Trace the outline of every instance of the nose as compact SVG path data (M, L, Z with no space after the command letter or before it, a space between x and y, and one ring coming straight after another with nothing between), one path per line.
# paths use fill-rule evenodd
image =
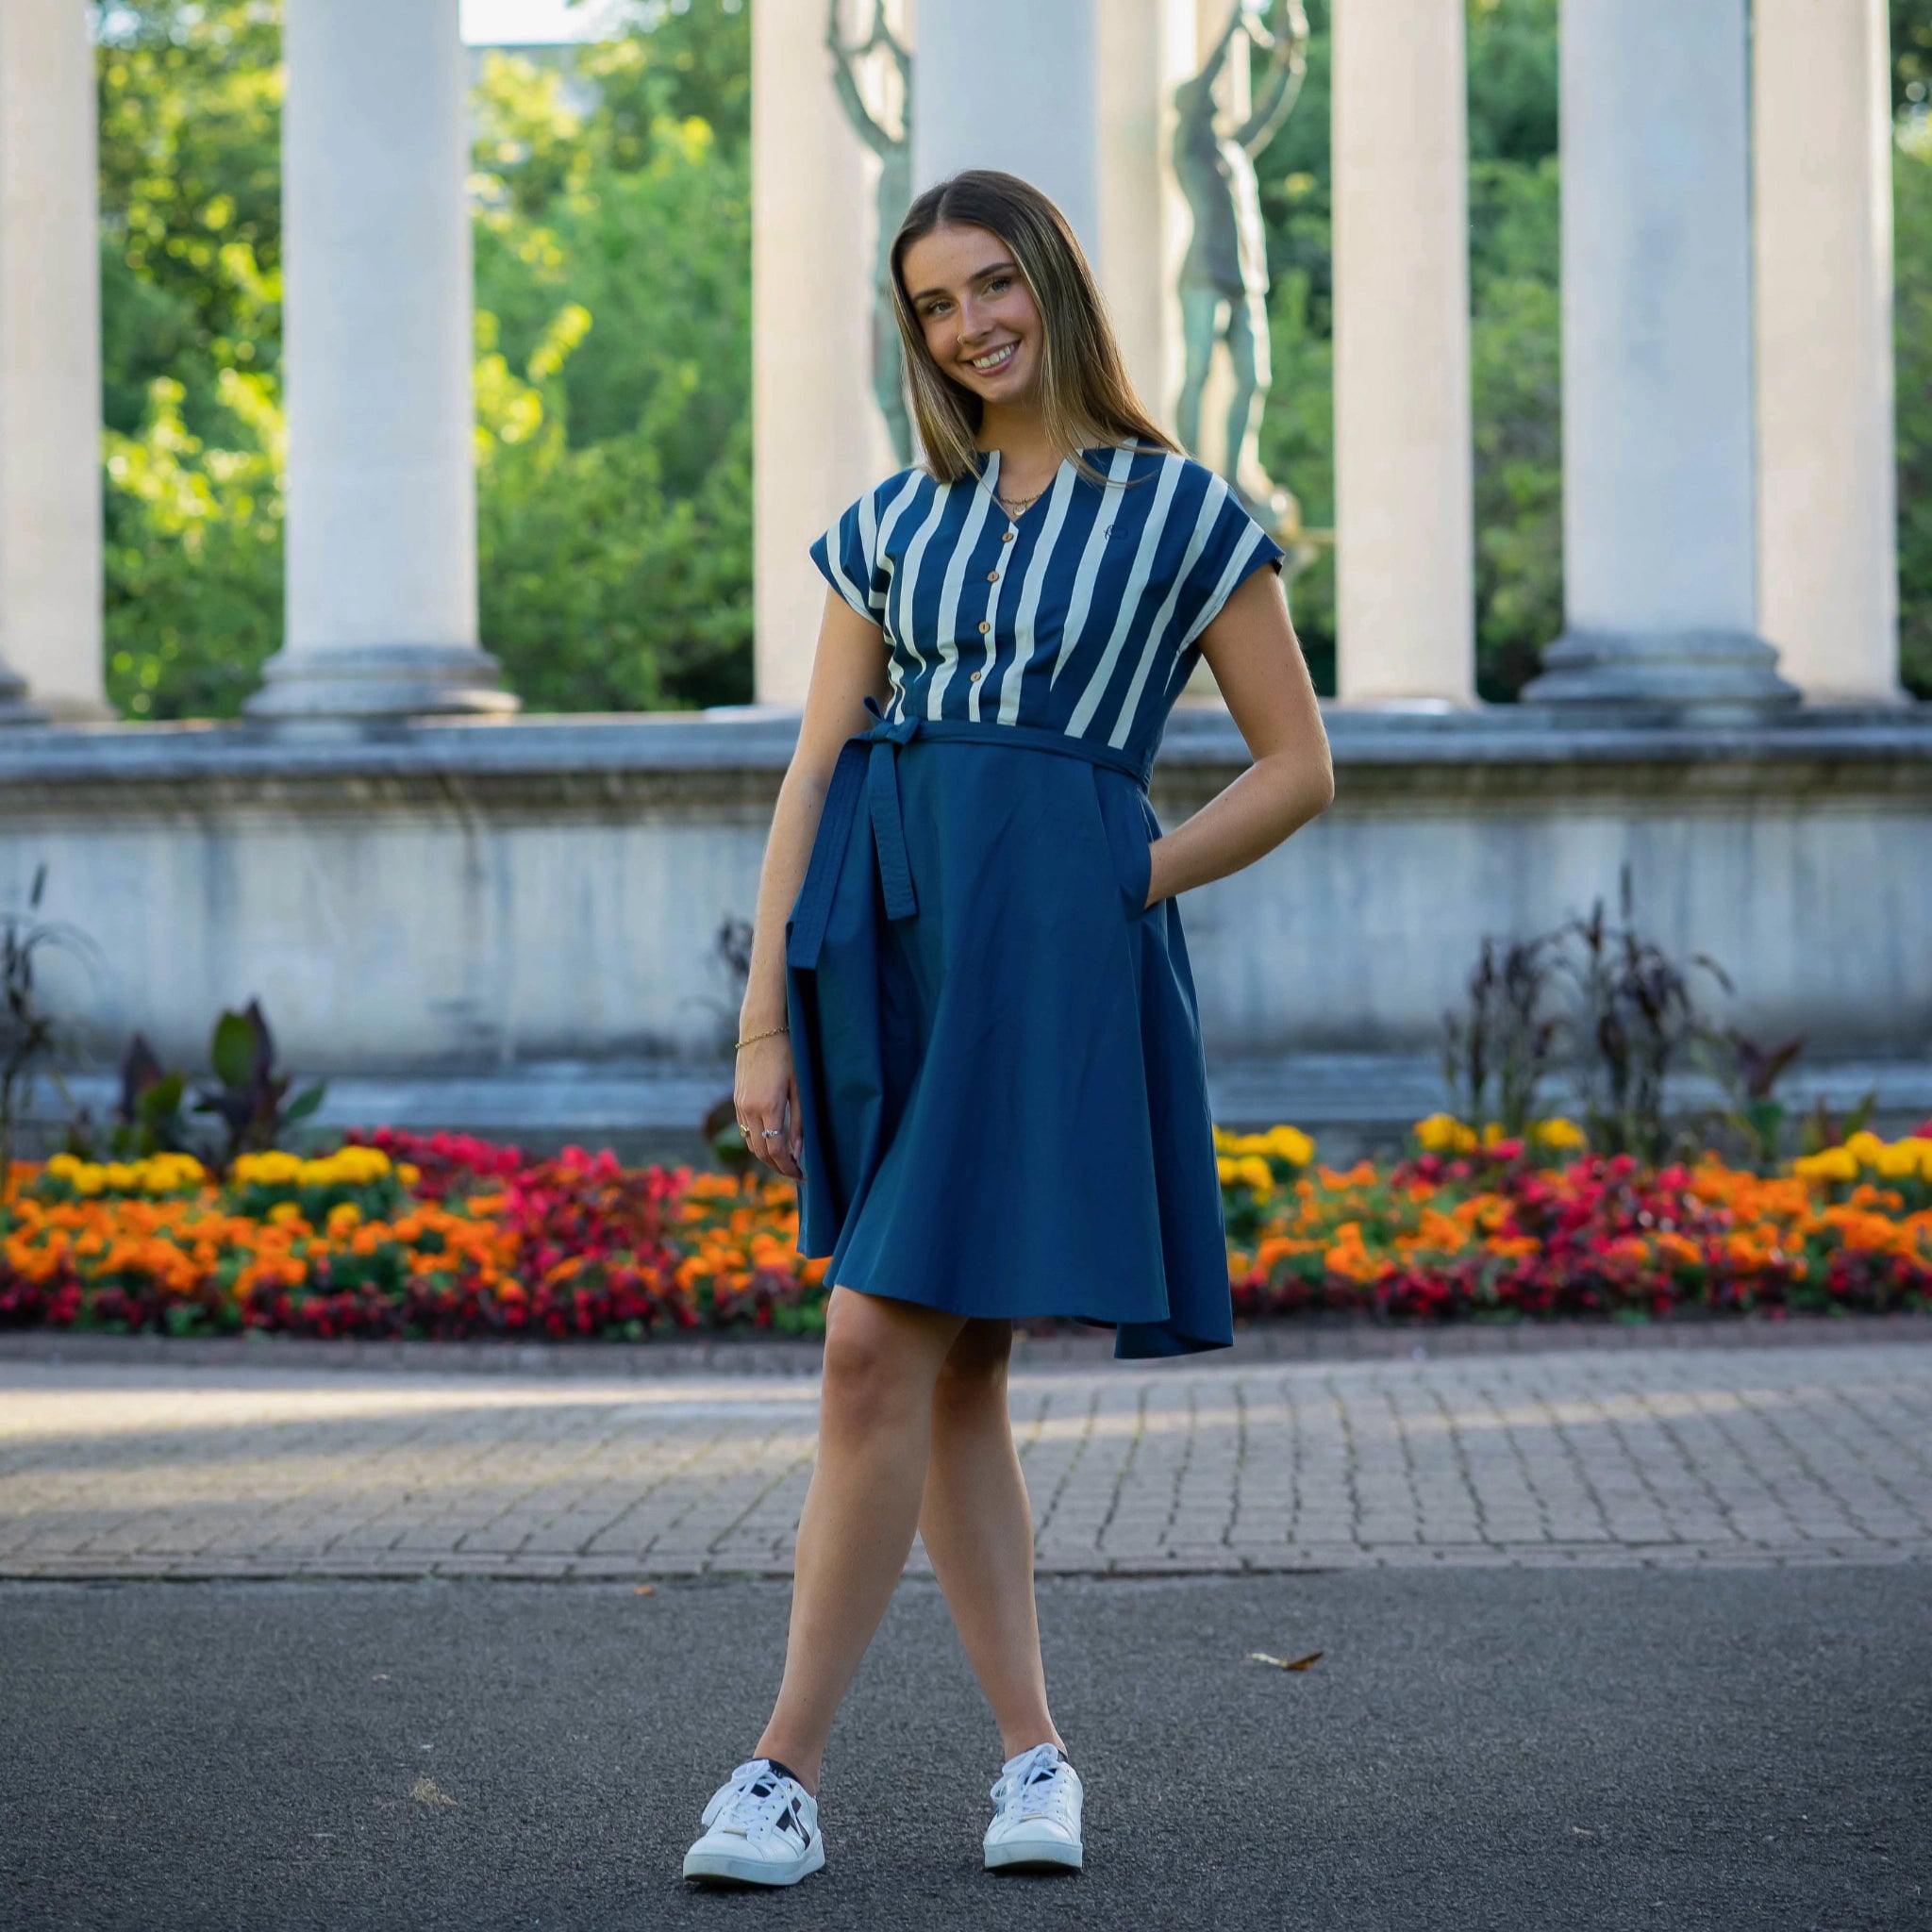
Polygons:
M969 345L977 343L989 332L991 325L991 319L979 314L975 298L969 294L962 298L960 313L960 334L962 341Z

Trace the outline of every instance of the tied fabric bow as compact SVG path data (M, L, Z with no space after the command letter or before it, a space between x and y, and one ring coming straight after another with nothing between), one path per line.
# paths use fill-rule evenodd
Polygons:
M887 917L892 921L916 916L917 905L900 811L894 749L919 736L925 721L914 712L890 723L875 697L868 692L862 702L875 723L842 743L827 789L820 827L788 935L787 964L807 970L816 967L839 873L862 789L872 827Z

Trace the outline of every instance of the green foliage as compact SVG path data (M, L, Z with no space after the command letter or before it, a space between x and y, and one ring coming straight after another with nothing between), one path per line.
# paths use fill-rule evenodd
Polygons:
M46 885L47 866L43 860L36 867L25 909L0 908L0 1196L5 1196L9 1181L17 1124L25 1112L39 1078L46 1075L65 1097L57 1064L74 1050L71 1033L42 1002L35 984L38 957L43 950L66 950L92 965L99 958L87 936L67 923L41 918L39 910Z
M501 56L488 61L476 102L477 415L482 633L529 709L672 708L750 697L749 58L747 16L727 0L677 11L640 6L635 32L577 58L597 104L580 117L554 72ZM108 9L100 56L106 406L108 694L125 716L233 716L279 641L282 621L278 7L266 0L144 0Z
M274 1041L258 1002L252 999L245 1010L223 1009L212 1031L209 1055L214 1082L198 1092L193 1111L217 1115L228 1132L222 1164L229 1164L241 1155L283 1147L290 1131L318 1109L326 1090L321 1082L308 1088L292 1101L286 1100L291 1075L275 1071Z
M1560 632L1562 617L1558 181L1555 158L1537 163L1482 159L1472 165L1472 384L1476 533L1477 678L1481 697L1507 701L1537 672L1541 647Z
M649 708L739 701L751 697L749 151L744 106L708 83L724 127L675 111L678 59L748 73L748 47L734 69L718 36L744 30L741 18L696 8L666 20L698 24L705 38L677 51L629 39L586 52L582 72L600 92L596 111L579 123L548 75L501 56L487 63L479 102L479 416L483 419L480 535L484 637L528 708L564 710ZM492 405L516 394L520 410Z
M1561 628L1560 412L1557 135L1556 0L1471 0L1469 10L1472 286L1478 690L1485 698L1507 701L1536 673L1541 650ZM1305 522L1319 528L1333 522L1332 226L1328 130L1329 8L1310 8L1313 35L1304 96L1257 163L1271 268L1272 388L1261 434L1264 465L1301 498ZM1335 587L1331 551L1296 579L1291 595L1297 626L1320 691L1334 691Z
M530 709L664 708L741 700L751 695L749 8L739 0L637 0L625 37L572 58L595 104L554 68L499 56L487 62L476 96L475 201L480 589L484 640ZM232 716L282 628L278 0L119 0L99 8L109 696L130 717ZM1561 624L1557 0L1468 0L1478 683L1486 698L1513 696ZM1333 518L1329 0L1309 0L1313 39L1302 100L1257 164L1270 254L1273 379L1261 455L1319 527ZM1932 0L1890 0L1895 96L1904 133L1896 166L1903 658L1907 685L1932 698ZM1334 581L1326 554L1295 582L1295 615L1321 689L1333 690Z
M1900 144L1894 159L1896 395L1900 514L1901 675L1907 687L1921 698L1932 699L1932 132L1923 124Z

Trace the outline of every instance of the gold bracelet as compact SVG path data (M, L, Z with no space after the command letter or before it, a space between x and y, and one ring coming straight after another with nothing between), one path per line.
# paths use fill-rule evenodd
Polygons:
M735 1050L754 1041L774 1034L789 1033L789 1025L781 1025L740 1039L735 1044Z

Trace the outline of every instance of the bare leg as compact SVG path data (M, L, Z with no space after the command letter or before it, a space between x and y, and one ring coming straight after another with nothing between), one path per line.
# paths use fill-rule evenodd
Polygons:
M945 1357L932 1395L932 1441L919 1529L970 1661L992 1709L1007 1758L1047 1740L1065 1748L1048 1711L1040 1645L1033 1575L1033 1534L1028 1499L1009 1422L1007 1380L1012 1324L1008 1322L969 1321Z
M786 1663L777 1703L753 1755L775 1757L791 1768L815 1797L823 1754L832 1721L899 1580L916 1530L931 1441L934 1383L965 1319L837 1286L829 1296L817 1457L799 1526Z

